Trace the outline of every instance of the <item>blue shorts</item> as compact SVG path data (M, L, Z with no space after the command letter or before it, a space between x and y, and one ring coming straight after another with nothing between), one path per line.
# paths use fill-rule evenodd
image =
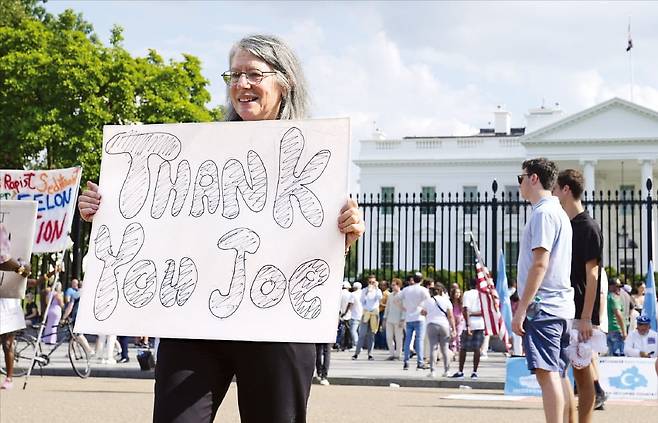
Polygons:
M559 373L564 378L569 361L566 351L570 341L569 334L569 322L565 319L551 315L543 311L539 311L531 320L527 319L524 322L523 327L525 331L523 338L523 345L525 352L528 369L533 373L538 369Z

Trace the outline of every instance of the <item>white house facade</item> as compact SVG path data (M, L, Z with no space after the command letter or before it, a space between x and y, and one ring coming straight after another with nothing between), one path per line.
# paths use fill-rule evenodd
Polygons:
M560 169L575 168L584 173L589 200L595 190L595 199L611 198L621 200L647 198L646 180L653 180L658 154L658 112L619 98L614 98L572 115L565 115L558 109L542 108L528 111L526 128L510 128L510 113L500 110L496 111L494 128L481 130L479 134L471 136L406 137L401 139L388 139L376 134L372 139L360 140L360 155L354 162L360 169L360 193L379 195L381 199L423 193L424 198L451 194L451 198L484 198L485 192L491 198L493 180L497 182L497 200L514 198L518 196L517 174L521 173L521 163L528 158L545 157L555 161ZM495 243L491 233L485 233L491 222L491 209L483 206L477 212L478 226L472 223L476 213L469 208L453 221L445 222L445 214L451 207L443 207L443 220L420 210L413 228L402 224L402 208L373 208L369 230L371 238L376 231L380 240L365 238L359 255L360 267L372 268L390 265L394 269L414 270L427 265L437 268L460 270L471 263L469 245L457 240L449 251L439 244L447 237L451 239L466 231L474 231L484 250L505 248L507 255L515 255L517 244L511 233L517 234L524 222L525 210L511 207L499 211L501 223L493 226L497 231ZM648 261L646 207L602 202L591 210L604 229L607 247L604 252L604 261L617 269L629 267L637 274ZM410 238L416 239L412 253L404 242ZM490 262L495 256L492 251L487 254ZM517 260L507 257L510 264Z

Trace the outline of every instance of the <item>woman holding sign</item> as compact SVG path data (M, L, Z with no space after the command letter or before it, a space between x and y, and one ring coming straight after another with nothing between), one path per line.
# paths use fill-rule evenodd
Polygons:
M154 422L212 422L234 376L237 382L240 415L243 422L306 422L306 409L315 363L315 344L173 339L163 339L158 350L155 387ZM273 36L255 35L244 38L234 45L229 54L230 70L223 74L228 90L229 103L226 115L227 121L248 121L307 118L308 100L306 84L299 61L289 46ZM345 234L345 251L366 231L356 202L350 198L340 211L337 224L340 231ZM79 209L84 220L91 221L98 208L101 198L96 185L88 181L87 188L79 198Z

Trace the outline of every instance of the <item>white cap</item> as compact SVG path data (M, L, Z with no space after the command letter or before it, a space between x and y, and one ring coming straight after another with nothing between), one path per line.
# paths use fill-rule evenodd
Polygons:
M347 281L344 281L343 284L343 288L345 289L349 289L351 288L351 284Z
M362 288L362 284L360 282L356 282L353 284L353 288L356 289L360 289Z

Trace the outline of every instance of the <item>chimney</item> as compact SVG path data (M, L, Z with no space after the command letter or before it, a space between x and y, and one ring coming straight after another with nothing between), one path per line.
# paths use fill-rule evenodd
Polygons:
M494 122L495 135L510 135L511 131L511 113L506 111L499 105L494 113L495 117Z
M554 107L545 107L543 104L541 107L533 109L529 109L528 114L525 115L526 119L526 134L541 128L547 126L563 117L563 112L560 107L559 103L555 103Z

